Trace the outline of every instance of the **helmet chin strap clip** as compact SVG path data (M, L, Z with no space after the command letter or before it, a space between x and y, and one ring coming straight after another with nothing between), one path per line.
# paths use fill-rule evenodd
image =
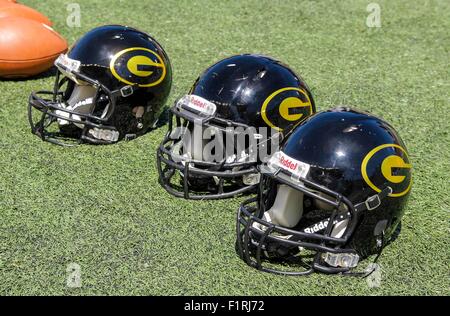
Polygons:
M388 186L387 186L380 192L379 193L372 196L368 197L365 201L355 205L355 211L360 212L360 211L369 210L369 211L373 210L377 208L381 205L381 201L392 193L392 188Z
M125 98L132 95L134 92L134 90L132 86L128 85L126 86L125 86L121 88L120 87L120 92L121 96Z
M135 91L139 89L139 85L135 84L133 85L128 85L124 86L117 90L111 91L111 96L116 97L121 97L126 98L134 94Z

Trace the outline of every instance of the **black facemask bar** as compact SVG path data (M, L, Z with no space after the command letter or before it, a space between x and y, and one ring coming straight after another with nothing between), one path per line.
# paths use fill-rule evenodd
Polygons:
M361 203L355 205L346 197L312 181L305 179L298 181L293 180L292 175L283 169L273 171L262 164L261 168L262 176L257 197L244 201L238 210L236 219L237 251L240 257L249 265L263 271L276 274L296 276L309 274L315 271L326 273L342 273L352 275L367 276L367 273L350 272L351 268L331 266L325 263L323 257L326 253L335 254L349 254L357 255L356 250L346 247L357 225L360 212L368 209L372 210L380 205L380 200L391 194L392 190L389 186L378 194ZM266 210L265 196L267 195L267 184L272 180L300 191L308 197L319 200L333 207L326 228L321 232L313 233L286 228L269 222L263 219L263 215ZM300 247L315 252L311 263L300 262L307 267L300 271L283 270L276 268L267 267L263 265L263 254L268 243L278 244L291 249ZM349 219L344 234L340 237L333 237L331 234L335 223L344 219ZM384 246L384 242L379 247L379 252L375 260L377 260ZM266 228L262 230L253 226L254 222ZM291 236L289 239L280 236ZM325 197L318 193L326 194ZM257 207L251 207L254 203ZM346 211L342 211L344 205ZM379 201L373 204L375 200Z
M82 113L74 111L58 106L58 104L64 102L63 98L65 91L60 90L63 85L67 83L70 79L66 77L61 78L61 73L58 69L56 77L53 91L42 91L32 92L29 98L28 107L28 117L32 132L43 140L62 146L73 146L73 142L64 141L69 138L64 133L50 132L46 129L58 119L61 119L74 124L78 124L83 126L78 140L78 144L85 142L96 144L111 144L117 141L103 140L91 137L88 132L92 128L117 132L115 127L106 124L115 110L118 97L126 97L131 95L140 87L136 86L125 86L118 90L112 91L99 82L83 74L73 71L69 73L76 78L93 86L96 90L95 96L93 100L93 106L90 113ZM108 109L106 114L101 117L94 115L97 106L99 101L104 102L108 102ZM40 112L41 116L37 123L33 120L33 109ZM63 112L69 116L64 116L56 113L56 111ZM72 115L80 116L80 119L74 119Z
M250 128L248 125L230 121L213 116L209 116L199 119L200 116L193 110L189 110L175 106L171 108L170 113L168 130L157 151L157 161L160 183L170 194L187 199L201 200L206 199L219 199L235 197L236 195L254 192L259 184L244 185L234 190L226 191L224 185L227 180L239 179L246 175L258 174L256 166L258 162L249 162L247 161L227 163L225 159L219 162L210 162L192 159L188 159L184 157L177 157L178 162L173 159L174 154L173 149L176 142L180 140L182 136L177 136L173 137L173 119L175 118L176 128L186 128L182 121L198 124L201 124L202 128L213 128L223 132L227 132L227 128L232 127L247 129ZM216 192L210 192L210 189L206 194L201 194L194 190L189 183L190 177L202 177L209 178L218 177L219 183L215 186ZM182 173L182 188L173 184L172 179L177 172ZM239 170L231 170L237 167Z

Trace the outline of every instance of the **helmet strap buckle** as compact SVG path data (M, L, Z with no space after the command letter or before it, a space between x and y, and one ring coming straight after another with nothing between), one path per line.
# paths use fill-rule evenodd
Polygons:
M370 197L364 202L366 206L367 210L369 210L369 211L377 208L381 205L381 201L379 195L377 194L375 195Z
M125 86L121 88L120 87L120 92L121 96L125 98L130 96L132 95L134 91L132 86L128 85L126 86Z
M383 199L389 196L392 192L392 188L388 186L379 193L369 197L363 202L359 203L360 204L355 205L355 210L358 212L366 210L370 211L375 209L379 207L381 204L382 199Z

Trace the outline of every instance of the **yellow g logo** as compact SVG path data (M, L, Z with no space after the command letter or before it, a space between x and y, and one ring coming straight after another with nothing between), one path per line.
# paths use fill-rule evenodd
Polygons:
M113 75L120 81L130 85L138 84L141 87L148 87L155 86L164 80L166 73L166 67L162 59L158 54L151 50L146 48L135 47L123 50L114 55L110 63L110 69Z
M282 131L282 128L279 127L280 123L287 122L285 123L299 121L312 114L312 105L308 95L304 90L294 87L286 87L278 90L272 93L264 102L261 109L261 115L266 124L278 131Z
M412 183L411 170L412 166L409 161L408 155L405 149L396 144L383 144L372 149L364 158L361 167L361 171L364 181L374 190L379 193L381 191L380 187L387 183L394 191L388 196L393 197L400 197L409 192Z

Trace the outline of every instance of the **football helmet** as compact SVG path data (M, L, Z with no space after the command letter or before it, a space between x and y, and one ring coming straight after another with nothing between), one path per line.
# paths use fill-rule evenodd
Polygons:
M131 139L143 134L153 127L163 109L171 88L172 77L170 60L162 47L152 36L131 27L116 25L108 25L95 28L84 35L64 54L60 55L55 62L57 72L53 91L32 92L29 99L28 114L32 132L44 140L63 145L72 145L74 140L79 143L108 144L114 143L122 139ZM38 115L32 115L37 110Z
M247 264L263 271L291 275L302 275L316 271L330 273L365 274L354 270L360 260L374 254L378 254L377 259L388 242L398 235L398 228L411 188L411 165L405 145L393 127L381 119L367 113L344 107L340 107L313 115L297 127L283 144L280 151L273 154L267 163L260 165L261 179L256 197L243 202L237 213L237 251Z
M223 59L210 67L196 80L189 93L178 100L172 108L168 131L157 151L157 159L160 183L170 194L188 199L215 199L232 197L256 189L259 178L256 166L263 156L269 157L271 148L276 147L283 135L315 111L314 100L306 83L287 66L272 58L260 55L244 54Z

